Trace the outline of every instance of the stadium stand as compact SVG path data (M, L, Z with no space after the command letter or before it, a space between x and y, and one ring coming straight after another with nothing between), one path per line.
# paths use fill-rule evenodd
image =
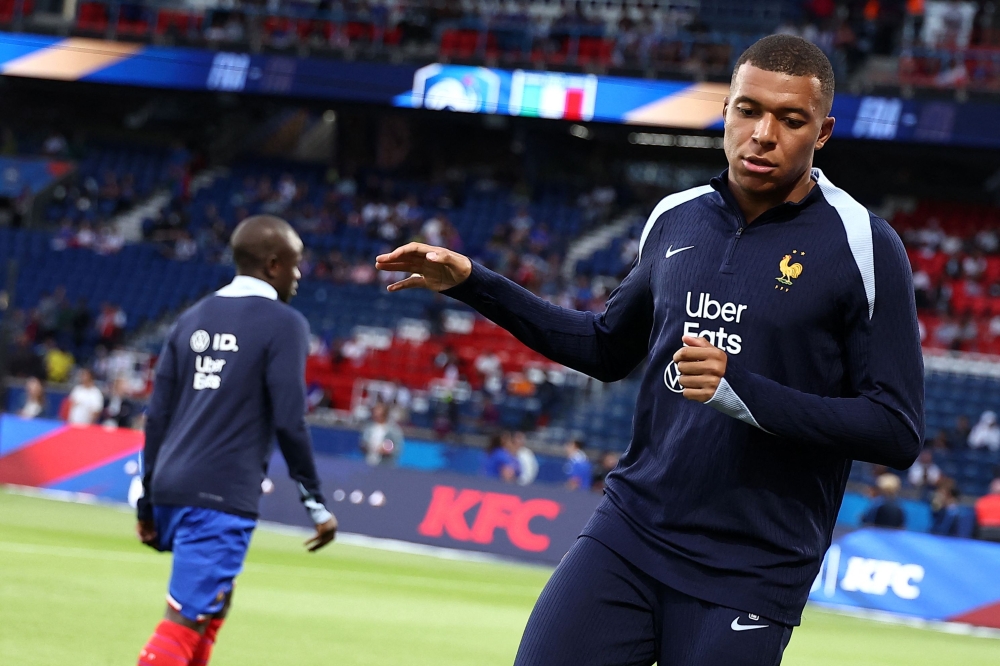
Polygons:
M57 193L45 214L49 222L69 221L75 223L86 222L93 225L109 220L113 215L128 209L160 187L182 187L189 157L186 151L180 148L115 145L98 145L88 150L86 155L79 161L73 179Z
M112 0L91 0L79 3L69 29L78 36L188 44L218 48L243 48L381 59L503 64L552 69L618 70L692 77L725 78L741 51L758 38L775 31L802 32L830 53L839 69L855 69L866 54L868 41L858 38L871 31L869 18L850 3L835 13L833 3L786 0L747 3L736 0L606 1L583 0L500 3L472 0L439 4L404 0L383 0L367 3L304 3L287 0L263 5L247 2L216 5L201 3L158 5ZM33 2L0 4L0 27L31 25L34 18Z
M17 258L19 266L13 307L25 313L24 325L29 327L43 298L61 288L65 291L66 307L76 307L83 299L93 321L97 321L105 303L122 308L126 316L124 331L128 334L218 287L232 275L232 268L220 265L206 264L193 265L167 259L152 245L129 245L112 255L105 255L86 248L59 248L58 237L45 232L16 230L0 227L0 261ZM67 328L58 331L59 342L76 352L77 357L87 358L98 340L90 334L79 348L74 344ZM130 277L125 281L119 279L123 274Z
M507 333L484 321L462 321L470 313L419 291L388 296L369 267L373 256L398 241L437 233L537 290L551 278L536 280L517 263L504 265L505 253L497 247L511 242L518 218L531 230L535 219L548 221L553 231L538 250L539 260L564 253L567 240L583 231L583 213L566 192L546 191L535 201L517 205L508 189L481 189L472 182L456 187L380 179L375 175L352 182L325 183L324 170L292 163L254 160L240 162L188 200L178 193L171 207L198 248L192 263L176 262L176 236L163 236L163 220L147 222L146 233L153 244L130 245L107 257L76 241L91 220L99 220L177 178L170 166L184 164L166 150L111 148L93 151L81 165L75 194L49 208L49 220L74 220L76 227L53 235L5 230L0 233L3 257L18 256L25 264L14 305L29 310L45 295L64 284L71 303L83 296L95 319L105 301L123 307L128 333L218 286L232 270L221 266L223 243L233 220L247 214L271 211L287 215L301 230L311 255L296 303L309 319L319 347L309 366L309 382L326 392L329 406L350 410L365 382L385 382L421 395L410 414L413 424L434 428L440 401L456 401L457 412L447 428L466 433L482 426L485 396L497 412L496 425L538 430L537 441L556 445L571 436L582 436L591 449L624 451L631 433L631 414L638 388L633 380L591 391L563 390L559 406L546 399L544 387L550 374L565 372L524 348ZM993 352L1000 348L993 320L1000 312L1000 273L993 230L1000 220L997 208L921 201L913 210L898 210L892 221L906 240L916 276L927 347ZM927 385L928 439L951 428L959 414L974 422L984 410L1000 408L1000 382L993 378L930 372ZM634 255L640 222L575 266L575 286L555 279L561 293L549 293L553 299L599 309L602 303L576 298L575 291L589 289L593 279L624 275ZM939 466L968 494L983 493L998 460L993 452L960 449L935 451ZM108 181L135 176L135 196L102 198L94 184L101 175ZM500 387L486 393L489 376L476 363L495 354ZM112 280L121 270L138 276L126 285ZM530 247L530 234L521 233L513 247ZM869 470L859 464L854 479L868 482ZM79 199L91 192L98 204L80 207ZM95 343L89 339L87 348L74 350L86 357Z
M639 384L632 379L604 387L548 362L460 305L418 291L388 296L371 266L373 255L413 237L456 247L558 304L600 311L608 291L627 271L635 255L642 219L568 266L562 262L572 241L625 210L613 205L595 220L577 191L534 183L531 197L485 180L447 181L388 178L373 170L333 179L325 168L258 158L238 158L195 191L189 188L192 157L181 149L124 142L91 146L42 212L50 232L0 229L0 259L17 258L22 269L13 300L29 331L40 303L64 286L68 303L83 301L92 322L105 313L105 302L124 315L124 336L153 352L157 336L136 337L137 332L215 288L231 275L225 244L234 223L250 213L275 213L290 219L308 247L296 306L307 316L315 338L307 376L318 406L350 411L378 394L402 402L412 426L461 435L511 428L529 430L538 446L559 446L572 436L582 437L591 453L626 449ZM727 77L734 58L757 37L776 31L803 34L830 53L839 74L861 71L870 54L892 55L902 84L989 91L997 85L996 33L986 7L964 8L942 36L935 23L941 3L740 2L736 0L491 3L471 0L453 3L389 2L316 6L290 2L216 7L90 1L79 3L71 34L239 50L416 62L437 61L709 79ZM1000 208L926 200L889 216L905 240L915 277L923 341L929 355L954 351L1000 355ZM983 494L1000 461L997 451L970 448L956 423L960 417L975 424L986 411L1000 411L1000 376L948 363L934 365L927 375L927 437L937 465L968 496ZM115 218L157 192L169 192L169 201L141 225L142 243L127 242ZM93 325L83 341L60 329L58 342L85 364L101 340ZM11 29L31 23L34 3L0 2L0 27ZM857 463L851 480L868 485L880 470Z

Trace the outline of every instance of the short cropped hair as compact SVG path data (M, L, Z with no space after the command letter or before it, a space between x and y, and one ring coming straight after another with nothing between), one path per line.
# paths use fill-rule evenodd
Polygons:
M830 60L822 50L814 44L800 37L782 34L777 34L762 38L749 47L737 60L733 74L734 79L742 64L748 63L757 68L767 71L797 76L815 77L819 81L822 93L828 109L832 103L835 87L835 76Z

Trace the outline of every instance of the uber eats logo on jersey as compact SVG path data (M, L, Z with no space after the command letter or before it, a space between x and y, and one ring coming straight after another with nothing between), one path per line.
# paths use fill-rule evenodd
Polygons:
M718 321L719 325L714 331L707 327L700 321L685 321L683 331L683 336L699 336L707 338L713 345L731 354L739 354L742 350L742 340L740 336L726 331L724 323L740 323L743 315L748 306L729 302L723 303L712 299L710 293L700 293L697 297L693 296L692 292L688 292L686 298L686 312L689 317L712 321L711 328L716 327L714 322Z
M712 298L710 293L705 292L695 295L689 291L686 296L685 310L688 317L698 319L694 321L684 321L682 336L704 337L713 345L730 354L739 354L742 350L742 337L725 329L726 324L739 324L748 306L729 302L721 302ZM672 361L665 368L664 383L673 392L682 393L684 389L679 383L680 373L676 363Z
M221 386L221 379L219 375L226 364L226 360L200 355L211 347L212 351L227 352L238 352L239 349L236 336L228 333L218 333L213 336L203 330L197 330L190 338L191 349L197 354L195 361L195 372L193 382L194 390L217 389Z

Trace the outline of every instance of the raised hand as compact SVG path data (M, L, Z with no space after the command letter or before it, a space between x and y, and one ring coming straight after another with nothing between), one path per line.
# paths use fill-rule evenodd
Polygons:
M690 400L705 403L713 397L721 382L727 368L727 356L725 352L714 346L706 339L702 337L686 336L681 339L685 345L674 354L673 359L677 364L680 373L679 382L684 389L683 396Z
M438 292L452 288L464 282L471 274L472 262L465 256L447 249L415 242L411 242L376 258L376 268L383 271L412 273L411 276L388 286L390 292L413 288L423 288Z

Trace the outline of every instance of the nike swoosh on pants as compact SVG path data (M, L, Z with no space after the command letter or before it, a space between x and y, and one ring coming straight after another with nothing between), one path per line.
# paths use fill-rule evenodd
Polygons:
M739 616L732 621L731 628L734 631L744 631L763 628L766 628L770 625L743 625L739 624Z

